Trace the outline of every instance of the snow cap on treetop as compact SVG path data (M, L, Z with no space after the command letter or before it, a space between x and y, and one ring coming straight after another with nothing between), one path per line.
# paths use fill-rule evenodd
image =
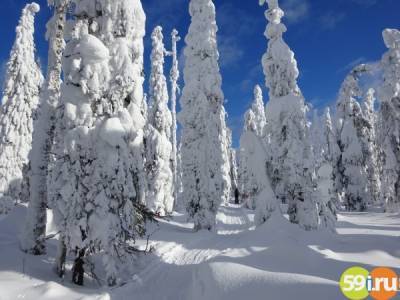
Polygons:
M254 95L257 97L262 97L262 90L259 84L257 84L254 89Z
M34 2L33 2L29 4L25 7L31 12L34 13L34 14L39 12L40 11L40 7L39 4L38 4Z
M153 31L151 36L153 41L155 41L162 40L163 38L162 34L162 30L163 30L161 26L156 26Z
M172 32L171 31L171 35L174 42L175 41L177 42L181 40L181 39L178 34L180 33L174 28Z
M265 5L263 4L268 3L269 8L277 8L279 7L278 0L259 0L259 2L260 6Z
M383 32L383 36L384 42L387 48L391 49L400 48L400 31L396 29L385 29Z

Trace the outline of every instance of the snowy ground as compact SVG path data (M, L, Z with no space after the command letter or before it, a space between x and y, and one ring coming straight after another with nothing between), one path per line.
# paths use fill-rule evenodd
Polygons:
M25 207L18 207L8 216L0 220L0 300L29 299L40 300L53 299L141 299L209 299L343 299L337 283L342 272L347 268L354 265L362 265L370 269L374 266L383 266L396 267L400 273L400 215L377 213L348 213L340 215L337 235L321 232L307 233L279 217L259 229L254 229L252 213L237 206L222 207L218 215L218 233L207 232L193 233L182 215L176 215L172 221L162 221L158 230L152 237L152 242L156 250L141 259L141 263L137 266L138 274L123 286L113 289L99 288L94 280L86 279L86 287L78 288L70 284L70 273L64 282L60 282L52 272L57 241L51 239L47 256L39 257L28 256L20 252L18 246L18 234L25 215Z

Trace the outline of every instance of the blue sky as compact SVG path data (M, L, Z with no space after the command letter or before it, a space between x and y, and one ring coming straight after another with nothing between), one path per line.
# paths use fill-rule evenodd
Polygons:
M308 102L312 103L314 107L321 108L334 103L340 84L351 67L359 63L379 60L385 50L381 35L382 30L387 27L400 28L400 0L280 0L281 5L286 11L285 22L288 28L285 39L295 53L299 65L300 73L299 84ZM253 86L258 83L264 86L264 80L260 60L265 51L267 42L263 35L266 23L263 9L258 6L258 0L215 0L219 30L219 43L221 71L223 76L223 88L226 99L226 106L229 116L228 122L234 132L236 143L240 134L243 114L251 103ZM146 74L148 74L148 66L150 46L149 34L155 25L163 25L166 45L170 47L169 34L174 26L179 30L182 37L186 34L190 19L188 13L188 0L142 0L147 17L146 56ZM15 35L14 31L21 10L28 1L22 0L0 0L0 67L3 72ZM36 39L38 55L45 66L48 46L44 39L45 24L51 14L44 0L39 0L42 9L37 18ZM179 49L185 44L181 41ZM263 95L267 99L267 91Z

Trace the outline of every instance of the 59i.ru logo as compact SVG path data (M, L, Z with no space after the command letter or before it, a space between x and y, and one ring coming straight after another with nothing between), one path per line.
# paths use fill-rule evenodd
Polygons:
M346 270L342 275L340 281L340 286L341 290L346 297L351 300L360 300L365 299L369 296L377 300L389 300L396 296L398 291L400 290L400 280L396 273L391 268L376 268L370 272L362 267L353 267Z

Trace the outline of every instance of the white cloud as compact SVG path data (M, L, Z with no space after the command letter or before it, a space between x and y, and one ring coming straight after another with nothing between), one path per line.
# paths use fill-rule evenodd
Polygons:
M338 12L330 11L321 16L319 19L321 26L322 29L327 30L331 30L335 29L338 24L344 19L346 15L342 12Z
M281 5L283 10L285 11L285 15L287 22L293 24L298 23L304 20L309 16L310 10L310 3L306 0L285 0L284 2L283 0Z
M252 33L258 26L260 22L266 22L263 18L258 19L251 16L241 9L231 3L227 2L217 7L217 22L219 30L218 35L218 44L220 55L220 64L222 68L234 65L236 63L244 56L244 48L242 44L242 38ZM241 20L237 22L236 20Z
M223 68L231 65L237 62L243 57L244 53L244 52L241 48L237 39L231 36L220 36L218 42L218 47L220 54L220 64L221 68Z
M365 57L359 57L355 59L339 69L337 72L338 73L349 72L355 67L363 63L365 63L366 59Z
M253 90L255 85L258 84L262 87L264 86L264 78L262 66L261 62L259 62L252 66L250 70L248 72L245 79L240 83L240 87L243 92L251 92L251 94ZM262 78L262 82L259 82L259 78Z

